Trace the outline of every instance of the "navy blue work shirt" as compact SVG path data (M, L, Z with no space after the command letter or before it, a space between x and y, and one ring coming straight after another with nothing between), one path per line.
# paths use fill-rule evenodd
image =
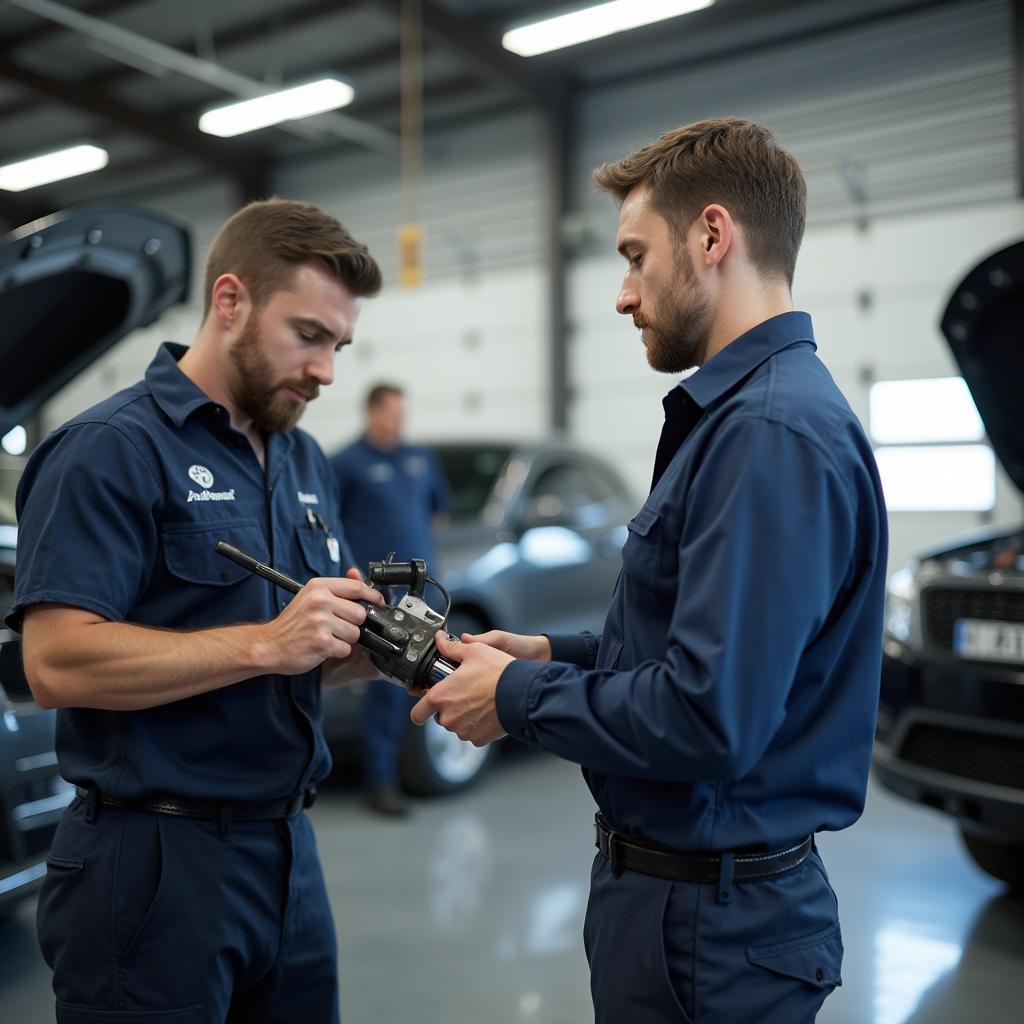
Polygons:
M882 492L872 450L854 414L817 356L809 315L793 311L768 320L735 340L669 394L651 494L629 525L620 574L600 642L592 635L552 638L552 663L512 662L501 675L497 693L498 714L506 732L580 764L601 811L615 828L675 849L709 851L780 846L818 831L840 829L854 822L863 810L879 689L887 528Z
M404 444L387 451L377 449L364 436L331 457L330 464L336 474L341 516L349 543L360 568L365 573L368 562L385 559L392 550L397 560L424 559L432 570L435 554L431 520L446 510L447 492L442 473L431 453L420 447Z
M228 415L176 366L186 347L165 343L140 382L91 408L49 435L29 459L17 493L19 530L15 601L6 622L18 631L25 608L48 601L87 609L113 621L186 630L272 620L290 599L288 594L214 553L221 538L298 579L342 575L353 563L340 531L333 476L317 443L300 429L266 437L265 472L245 435L231 427ZM265 675L146 710L59 709L57 719L57 750L63 776L76 784L94 783L104 793L128 799L158 793L198 799L271 800L296 794L328 773L331 760L321 731L320 668L298 676Z

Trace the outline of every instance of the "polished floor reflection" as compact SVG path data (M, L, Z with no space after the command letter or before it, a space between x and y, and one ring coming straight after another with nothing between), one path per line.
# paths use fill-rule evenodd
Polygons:
M484 785L460 798L419 803L411 819L397 824L368 816L350 784L332 785L313 811L339 929L345 1024L580 1024L591 1018L586 966L580 940L592 846L592 806L574 767L521 751L501 759ZM872 789L864 820L842 835L821 837L820 845L840 900L846 949L843 988L828 1000L819 1024L1013 1024L1024 1018L1024 901L1012 900L967 860L950 822ZM35 948L31 904L0 925L0 1020L7 1024L36 1024L53 1019L48 975Z

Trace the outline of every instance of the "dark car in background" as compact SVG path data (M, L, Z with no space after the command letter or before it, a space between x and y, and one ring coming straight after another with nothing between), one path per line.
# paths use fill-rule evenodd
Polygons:
M166 308L186 298L190 274L191 244L187 229L178 221L130 207L105 205L59 214L16 231L0 242L0 435L29 420L46 400L132 330L153 322ZM22 670L19 640L0 626L0 916L40 884L46 869L45 858L59 817L74 793L59 774L54 746L55 713L32 704ZM14 495L23 460L0 454L0 620L6 613L12 600L17 536L14 512Z
M881 695L874 762L878 779L890 789L914 801L938 809L956 819L968 851L982 869L1024 891L1024 524L1012 529L988 529L930 548L890 578L887 597ZM1024 492L1024 345L1020 344L1024 317L1024 241L992 255L969 274L951 296L941 326L976 403L995 453L1012 481Z
M440 463L450 489L449 525L439 538L437 564L429 567L451 593L450 632L477 632L497 628L525 634L571 632L587 629L600 631L619 569L628 520L637 508L621 476L602 459L563 441L527 443L483 441L428 444ZM416 793L449 793L474 783L494 753L494 747L477 748L456 738L431 720L424 728L408 728L399 765L402 786ZM334 750L342 755L359 739L359 688L324 691L325 730Z

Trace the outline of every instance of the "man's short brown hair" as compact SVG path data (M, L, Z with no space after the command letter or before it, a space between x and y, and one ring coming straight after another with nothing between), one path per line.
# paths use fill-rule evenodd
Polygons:
M711 203L724 205L743 230L751 262L767 277L783 277L791 287L797 256L804 232L806 216L806 183L795 158L779 144L769 129L748 120L731 117L699 121L662 134L658 139L617 162L601 165L592 174L598 189L616 196L621 203L636 186L648 186L654 208L667 220L679 237L683 237L697 216Z
M206 261L204 319L210 309L213 283L224 273L235 273L246 285L256 309L261 309L275 292L287 288L297 268L307 262L319 264L344 284L355 297L367 297L378 293L382 283L381 270L365 245L357 242L336 218L313 204L276 198L249 203L233 215L221 228L212 244Z

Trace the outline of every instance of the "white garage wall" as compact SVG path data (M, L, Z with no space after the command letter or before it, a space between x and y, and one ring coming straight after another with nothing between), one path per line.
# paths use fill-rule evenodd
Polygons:
M770 124L799 158L808 178L810 221L796 280L796 303L814 314L822 356L860 416L866 416L869 379L931 376L955 372L936 325L952 285L981 257L1024 234L1024 206L1015 199L1015 133L1009 4L1004 0L973 0L898 20L596 91L581 101L579 143L574 169L573 261L569 277L571 432L580 442L613 456L641 496L646 490L661 421L660 398L674 382L648 370L634 329L612 309L622 267L613 250L615 207L590 188L590 168L651 140L659 131L700 117L739 113ZM524 113L437 134L428 141L421 196L427 284L407 292L396 287L396 231L404 216L396 164L370 154L303 162L279 173L278 193L319 203L338 215L380 258L389 284L382 296L367 304L354 347L339 359L337 381L309 411L304 423L330 450L358 430L360 400L368 385L383 377L410 388L414 437L543 435L548 383L544 303L542 177L536 119ZM44 410L44 425L51 426L138 377L163 337L189 341L199 320L199 287L191 306L128 339ZM213 184L155 198L149 204L181 214L196 228L197 275L213 232L234 208L230 188ZM922 544L979 523L974 514L898 513L891 516L893 565ZM1009 522L1021 514L1018 492L1002 477L993 520Z

